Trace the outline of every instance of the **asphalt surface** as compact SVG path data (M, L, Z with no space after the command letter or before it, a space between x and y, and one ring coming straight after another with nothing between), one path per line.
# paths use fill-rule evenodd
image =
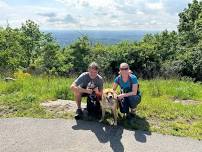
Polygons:
M202 141L196 140L190 138L186 138L163 135L152 133L140 131L132 131L124 129L121 127L113 127L96 122L85 121L81 121L58 119L44 119L22 118L12 118L10 119L0 119L0 152L124 152L191 152L202 152Z

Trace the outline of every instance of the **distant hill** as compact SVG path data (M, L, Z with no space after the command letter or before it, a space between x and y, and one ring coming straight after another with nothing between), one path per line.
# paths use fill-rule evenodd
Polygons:
M123 31L110 31L92 30L81 30L83 31L75 30L47 30L43 32L50 33L52 33L53 37L59 42L61 46L66 46L64 45L70 44L78 38L83 35L87 35L92 43L99 42L105 44L114 44L124 40L135 41L139 41L145 34L149 34L160 33L160 31L153 31L139 30L127 31L129 30Z

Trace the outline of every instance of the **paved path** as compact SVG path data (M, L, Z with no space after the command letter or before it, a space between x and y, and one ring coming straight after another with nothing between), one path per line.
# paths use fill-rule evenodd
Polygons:
M0 119L0 152L124 152L191 152L202 152L202 141L194 140L190 138L183 138L171 136L167 136L154 133L150 133L141 131L132 131L126 130L121 127L112 128L113 127L94 122L81 121L58 119L43 119L21 118L13 118L11 119Z

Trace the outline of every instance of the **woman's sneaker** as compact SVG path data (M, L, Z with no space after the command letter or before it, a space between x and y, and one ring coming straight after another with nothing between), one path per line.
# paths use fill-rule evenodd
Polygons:
M83 115L82 108L81 110L80 108L76 110L76 114L74 118L77 120L81 119Z
M126 119L130 120L131 119L135 118L136 114L135 116L135 113L130 112L126 114Z

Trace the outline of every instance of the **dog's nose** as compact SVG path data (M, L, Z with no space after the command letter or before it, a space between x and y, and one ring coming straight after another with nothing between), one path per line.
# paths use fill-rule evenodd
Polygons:
M112 99L112 96L109 96L109 99Z

